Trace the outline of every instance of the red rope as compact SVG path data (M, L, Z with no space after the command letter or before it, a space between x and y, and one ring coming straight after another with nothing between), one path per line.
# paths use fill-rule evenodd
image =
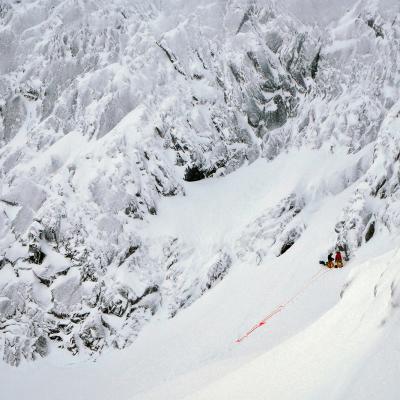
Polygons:
M257 329L266 324L267 321L272 318L277 314L281 312L284 308L292 302L299 296L316 280L321 276L325 274L329 270L320 270L310 278L310 280L305 283L300 290L293 295L289 300L282 304L277 307L272 311L258 323L256 324L248 331L242 336L235 341L236 343L240 343Z

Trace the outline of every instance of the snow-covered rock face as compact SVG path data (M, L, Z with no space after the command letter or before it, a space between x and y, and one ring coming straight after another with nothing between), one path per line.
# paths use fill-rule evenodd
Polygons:
M0 326L4 361L14 365L47 354L51 342L71 351L97 353L105 346L123 347L133 341L143 325L160 309L171 317L221 280L238 259L259 263L265 256L283 256L307 228L307 207L322 197L350 191L350 199L336 224L337 244L345 248L348 255L382 229L394 230L400 223L399 205L400 121L400 16L397 1L341 2L341 13L326 23L307 25L319 18L308 1L300 14L298 1L282 5L260 1L125 1L30 0L21 2L0 0L0 257ZM257 217L246 222L243 233L199 256L194 245L167 234L151 232L163 196L185 196L185 182L226 175L262 156L270 161L289 149L305 147L311 149L329 148L331 153L355 155L349 165L335 167L334 173L301 186Z

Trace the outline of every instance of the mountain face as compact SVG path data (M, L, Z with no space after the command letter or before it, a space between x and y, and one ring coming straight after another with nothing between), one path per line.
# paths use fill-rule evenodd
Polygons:
M156 314L170 319L222 280L239 261L259 264L268 257L285 257L307 229L307 216L316 200L344 193L348 198L339 218L328 228L335 231L336 241L321 254L340 246L349 259L371 238L384 232L398 233L400 222L400 139L400 9L396 1L341 1L331 19L324 12L325 3L254 1L155 1L0 0L0 325L2 358L11 365L45 356L56 346L74 354L87 353L95 356L107 347L123 348L133 342L145 324ZM328 173L315 184L307 182L246 223L229 244L222 238L200 253L195 244L157 226L161 202L181 199L194 181L219 179L262 158L272 162L281 156L305 149L315 153L324 149L337 158L334 175ZM340 154L352 160L341 167Z

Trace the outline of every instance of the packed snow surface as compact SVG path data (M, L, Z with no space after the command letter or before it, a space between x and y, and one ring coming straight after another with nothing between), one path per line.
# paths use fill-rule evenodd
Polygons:
M0 396L12 400L119 399L123 400L268 399L398 399L399 354L400 256L400 6L397 0L217 0L110 0L0 0L0 357ZM339 247L346 261L343 269L328 269L318 263ZM238 344L237 340L266 317L266 321Z
M398 318L391 318L397 298L388 298L387 285L397 285L396 264L400 259L400 252L386 252L396 244L386 235L370 242L341 270L322 269L317 261L326 255L320 249L326 249L334 238L332 231L341 204L346 202L350 193L341 193L324 198L315 196L307 214L308 229L286 257L267 259L258 265L240 261L223 281L174 318L166 320L161 315L146 326L136 341L124 352L109 351L95 362L59 354L55 349L47 359L21 365L18 369L2 365L1 376L7 384L6 395L10 398L52 399L74 398L118 399L209 399L213 398L240 399L264 399L267 392L272 399L299 398L319 398L325 392L333 399L347 398L349 392L353 398L372 398L383 389L387 398L395 398L396 390L393 386L386 387L385 379L391 380L398 371L396 337L390 333ZM321 186L320 180L332 180L338 172L356 162L359 156L330 154L329 150L314 151L305 150L281 155L271 163L260 160L225 177L186 185L186 197L165 199L160 206L160 214L149 224L148 235L153 238L163 233L178 234L199 244L197 258L214 246L234 246L236 238L246 224L281 197L296 188L311 185ZM284 303L304 286L318 271L322 272L293 303L238 345L235 340L278 305ZM371 379L370 367L378 372ZM320 166L318 173L313 172L315 164ZM380 368L378 363L385 363L385 368ZM344 284L347 288L340 298ZM288 160L298 160L289 165Z

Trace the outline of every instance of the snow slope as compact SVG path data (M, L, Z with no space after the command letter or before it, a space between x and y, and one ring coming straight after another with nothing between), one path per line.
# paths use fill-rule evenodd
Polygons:
M0 0L0 323L1 383L8 398L103 399L263 398L268 393L273 398L320 398L327 393L333 398L396 397L397 252L400 222L400 73L400 10L397 0L342 1L334 3L323 1L150 1ZM328 271L313 279L322 267L317 263L338 245L350 260L343 270ZM235 340L266 315L301 291L298 297L239 345Z
M355 268L349 276L348 286L341 301L309 327L287 341L192 396L186 399L243 399L247 398L256 399L292 399L293 397L305 399L345 399L398 399L399 391L396 381L400 373L399 362L399 345L398 336L394 333L397 329L399 321L397 291L399 280L398 264L399 260L399 250L387 252L384 256L373 258Z
M386 286L395 278L395 265L393 253L389 253L374 261L363 262L374 254L387 252L395 243L383 231L380 238L371 240L343 270L328 270L282 312L240 344L234 340L277 306L292 296L321 268L317 262L335 239L334 226L341 209L338 205L345 204L351 194L349 189L347 193L331 194L326 198L315 195L306 218L308 228L297 243L282 257L268 257L258 264L236 258L234 267L224 280L172 319L166 320L160 312L157 318L147 325L134 343L123 353L107 352L94 363L85 359L61 356L55 349L45 360L23 365L16 369L2 365L1 376L7 384L7 398L58 399L70 398L123 399L179 399L201 390L192 398L265 398L266 391L275 399L292 397L294 387L299 398L318 398L324 390L332 394L332 398L341 398L342 390L352 390L361 399L365 392L359 390L350 375L364 382L363 375L357 373L358 365L368 354L382 330L379 325L388 310ZM179 234L187 240L199 243L198 253L206 258L205 253L213 254L213 247L236 246L246 224L275 203L271 189L278 198L285 196L297 187L320 186L325 179L332 180L339 171L348 169L362 155L334 155L328 150L312 151L304 150L280 156L272 162L260 160L225 177L186 185L186 197L165 199L160 205L160 213L149 226L147 235ZM391 259L389 276L380 282L379 276L387 267ZM383 295L377 296L378 302L373 302L375 283ZM347 281L351 282L340 301L340 292ZM288 172L289 160L297 160L297 165ZM321 166L321 174L314 174L313 165ZM366 322L360 325L360 317L365 314ZM323 168L327 168L334 175L330 177ZM389 320L387 333L394 322ZM378 381L373 390L380 390ZM385 362L397 357L392 354ZM22 378L25 384L17 385ZM332 391L336 384L338 392Z

